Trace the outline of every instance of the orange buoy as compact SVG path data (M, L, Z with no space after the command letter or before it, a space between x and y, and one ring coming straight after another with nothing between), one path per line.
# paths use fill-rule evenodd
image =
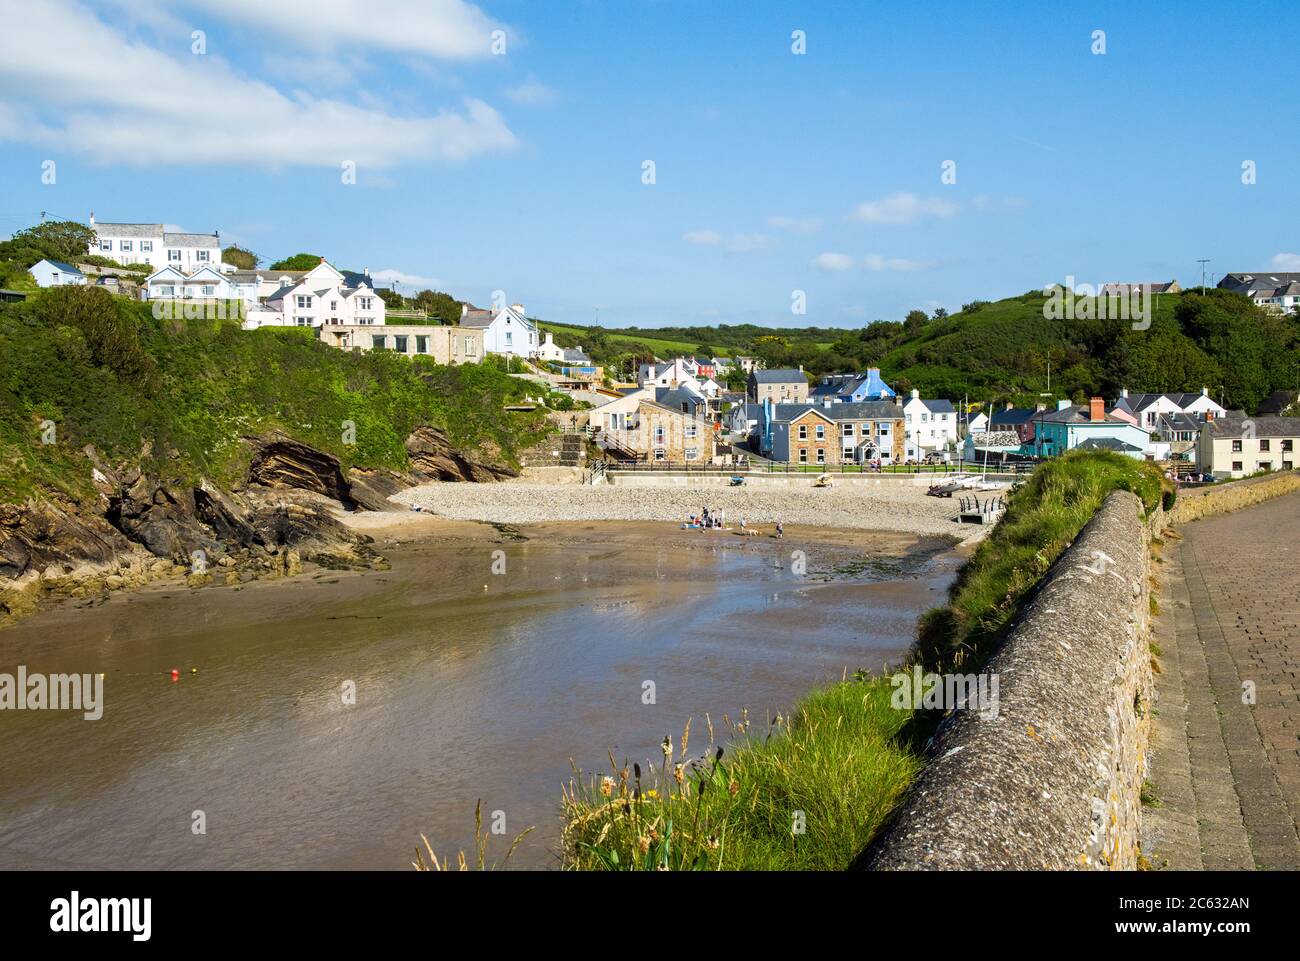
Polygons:
M179 669L172 669L171 673L171 677L174 682L179 679Z

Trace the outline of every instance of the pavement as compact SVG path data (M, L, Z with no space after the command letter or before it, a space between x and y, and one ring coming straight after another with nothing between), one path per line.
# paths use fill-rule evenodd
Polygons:
M1161 611L1155 622L1155 640L1161 650L1150 783L1159 802L1143 811L1143 849L1154 868L1178 870L1300 870L1300 586L1300 494L1292 494L1241 510L1188 523L1165 541L1161 551Z

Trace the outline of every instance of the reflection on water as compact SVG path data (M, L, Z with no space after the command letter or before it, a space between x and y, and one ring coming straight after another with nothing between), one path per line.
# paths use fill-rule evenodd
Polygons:
M954 567L948 556L926 564L919 580L873 583L799 581L772 561L771 549L751 545L687 550L548 545L534 542L468 548L427 545L403 550L387 574L322 574L311 579L191 593L182 589L118 596L93 609L52 610L0 634L0 671L106 673L104 718L90 723L76 713L0 711L0 867L151 868L404 868L422 831L441 855L472 848L474 803L505 812L507 834L537 825L511 861L514 867L554 867L559 790L575 763L588 770L604 767L607 749L635 760L654 756L663 734L680 731L685 718L750 709L755 717L787 707L813 685L859 667L876 668L907 646L920 611L937 603ZM506 575L491 575L491 549L507 554ZM642 684L654 681L656 704L642 704ZM341 688L355 681L356 704L344 705ZM195 811L204 812L206 835L191 831Z

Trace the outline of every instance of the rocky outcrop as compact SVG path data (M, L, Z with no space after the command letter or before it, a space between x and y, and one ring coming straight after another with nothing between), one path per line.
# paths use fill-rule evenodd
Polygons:
M85 564L110 564L135 552L132 542L100 516L79 514L72 506L54 502L29 502L22 504L0 505L0 579L18 580L30 572L41 572L51 568L71 570Z
M406 441L411 473L419 481L468 481L479 482L494 481L517 476L516 471L500 463L466 456L456 450L445 432L436 427L424 426L415 429Z
M255 446L254 454L248 470L248 484L268 487L313 491L340 502L349 510L355 509L356 503L350 492L350 484L344 476L339 460L334 456L284 436L277 436L266 440L250 439Z

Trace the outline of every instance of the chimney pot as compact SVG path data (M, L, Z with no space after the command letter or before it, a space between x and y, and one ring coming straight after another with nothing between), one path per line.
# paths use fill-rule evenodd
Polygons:
M1104 399L1100 397L1091 397L1089 403L1089 418L1090 422L1101 422L1105 420L1105 406Z

